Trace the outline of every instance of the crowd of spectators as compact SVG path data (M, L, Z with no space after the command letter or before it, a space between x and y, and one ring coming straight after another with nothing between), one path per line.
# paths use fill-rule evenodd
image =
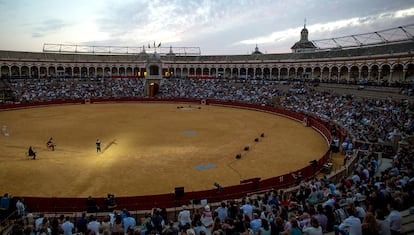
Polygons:
M114 79L110 78L84 79L86 78L61 78L59 79L12 79L10 83L12 87L15 102L21 102L44 101L60 99L81 99L105 97L117 98L118 97L130 97L141 96L143 93L143 79L118 78Z
M414 121L412 117L413 104L405 100L394 100L391 98L385 100L373 99L357 99L348 95L337 95L326 92L310 92L303 94L290 93L286 95L280 104L283 107L300 112L307 113L335 123L343 127L357 139L369 142L388 142L392 140L395 135L411 135L414 129Z
M287 91L282 89L272 81L262 81L258 83L251 82L240 84L221 79L162 79L159 91L156 96L163 98L178 98L215 99L231 101L238 101L268 105L276 105L299 112L315 115L343 127L357 139L369 142L390 142L395 135L411 135L414 129L414 121L412 117L413 103L403 100L395 100L391 98L383 100L375 99L357 99L350 95L335 94L330 92L320 92L305 84L293 83ZM15 101L24 102L60 99L111 98L122 97L144 97L144 85L142 79L130 78L104 79L92 80L63 78L65 79L52 79L32 80L16 79L11 81Z
M409 139L414 129L413 104L405 100L356 99L352 96L318 91L305 84L297 83L285 91L271 82L235 84L224 80L162 79L157 97L166 98L185 98L214 99L255 103L263 105L273 105L319 117L345 129L350 136L345 140L350 151L342 152L346 155L358 154L355 169L350 175L339 182L333 182L326 177L316 178L308 182L301 182L298 190L276 190L238 200L225 201L215 208L211 205L190 209L185 205L173 222L157 209L141 218L133 218L127 209L112 212L99 221L93 215L89 218L83 216L83 222L78 218L55 218L46 224L46 231L35 227L35 218L27 217L14 227L13 234L61 234L70 235L76 232L90 234L192 234L197 235L210 233L219 235L244 234L319 234L332 231L338 234L348 230L352 234L400 234L402 221L400 210L414 206L414 181L413 160L414 148ZM85 82L66 79L57 81L37 80L18 80L12 81L15 97L19 102L68 98L116 97L143 97L143 81L136 79L119 79L91 81ZM407 145L400 145L392 155L392 167L381 169L379 159L384 150L382 146L394 142L407 140ZM356 140L366 143L357 151L353 151L358 147L351 144ZM204 217L211 215L211 220Z
M402 218L400 210L408 208L414 204L414 173L412 165L413 148L402 147L394 157L392 166L382 171L375 167L380 149L372 149L359 152L355 170L349 178L344 178L337 184L325 177L315 178L308 182L302 182L297 190L273 190L260 194L247 196L239 200L230 200L221 202L218 206L207 205L191 207L183 205L174 221L167 217L166 210L155 209L141 217L134 216L126 209L105 213L99 218L93 213L76 218L61 215L47 218L41 213L35 219L31 213L23 216L24 220L18 220L11 234L37 234L41 235L58 234L71 235L76 233L81 234L102 234L107 235L134 234L138 235L153 234L171 234L194 235L213 234L217 235L246 234L319 234L335 231L350 231L350 234L400 234L402 225Z
M174 98L178 97L183 98L216 99L223 100L265 104L269 104L273 98L282 95L282 90L269 81L264 81L259 84L250 83L238 84L229 82L223 79L202 79L204 80L192 79L188 80L178 79L171 80L163 79L160 88L159 97L170 98Z

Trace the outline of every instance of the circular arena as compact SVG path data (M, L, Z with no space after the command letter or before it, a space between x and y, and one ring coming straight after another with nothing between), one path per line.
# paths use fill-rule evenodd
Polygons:
M183 201L195 199L206 199L211 201L237 197L241 194L269 188L282 187L294 183L299 170L304 179L312 176L318 169L309 166L309 162L320 159L322 165L329 156L329 133L324 124L309 118L308 124L303 122L304 116L296 113L255 105L251 106L241 103L221 102L189 100L185 103L171 103L173 100L143 100L152 102L124 102L110 103L94 99L92 103L77 103L70 100L70 104L41 102L32 107L1 112L0 116L7 125L7 134L1 147L2 155L2 165L9 169L22 169L18 171L2 172L2 187L23 196L38 207L46 209L51 207L50 202L43 205L41 198L45 198L44 204L51 197L71 198L72 207L79 206L83 210L84 198L91 196L99 198L108 193L117 195L117 200L125 207L151 208L155 205L174 207L173 201ZM177 198L175 189L183 187L185 194ZM36 158L29 156L27 150L29 145L36 153ZM95 145L96 138L101 142L101 151L97 152ZM46 143L50 137L55 145L52 150ZM57 209L58 203L53 205L54 210L68 210L64 207ZM147 195L159 195L156 199L149 200Z
M4 169L0 174L0 187L15 196L12 203L23 198L27 208L32 212L71 213L85 211L87 196L93 196L98 204L107 206L106 194L116 196L117 209L135 210L136 217L153 208L169 208L176 220L176 207L190 204L198 206L205 198L209 204L224 202L238 211L245 204L254 204L256 212L265 212L259 207L269 199L276 198L282 204L279 209L287 213L268 212L287 221L288 211L299 214L314 209L335 197L338 202L364 203L366 209L386 209L383 205L398 203L398 209L407 209L414 204L413 136L414 130L413 80L414 76L413 43L412 39L354 47L319 50L314 47L303 48L297 43L292 53L276 54L264 54L257 51L250 55L205 56L174 53L173 48L135 53L106 54L45 51L41 53L30 52L0 51L1 94L0 117L3 137L0 146L0 161ZM388 187L389 191L384 201L378 200L379 187ZM312 191L322 196L310 204ZM28 151L29 145L36 154L36 160ZM47 146L48 140L53 141L54 150Z
M269 113L249 110L208 105L149 103L97 103L86 105L72 105L41 107L0 112L0 119L7 124L9 136L4 137L0 149L2 167L21 170L1 173L1 188L18 195L27 196L66 197L101 197L113 192L117 197L172 193L175 187L182 186L188 192L212 189L216 181L224 187L236 185L241 181L257 177L264 179L286 174L308 166L310 161L325 154L329 147L327 141L317 132L299 122ZM33 158L24 155L30 145L36 152L36 161L29 161ZM50 136L56 144L53 152L45 145ZM101 152L96 152L95 139L101 140ZM241 155L240 159L236 158L237 154Z

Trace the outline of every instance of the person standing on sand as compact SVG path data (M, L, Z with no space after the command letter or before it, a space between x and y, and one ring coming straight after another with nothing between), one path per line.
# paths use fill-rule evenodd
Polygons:
M30 158L31 156L34 161L36 158L36 153L33 149L32 146L30 146L28 151L28 155Z
M99 139L97 139L96 142L96 149L97 153L100 152L101 152L101 143Z

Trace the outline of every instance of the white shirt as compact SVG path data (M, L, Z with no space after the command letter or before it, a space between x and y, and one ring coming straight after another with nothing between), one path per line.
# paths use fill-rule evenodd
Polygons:
M389 221L385 220L377 220L378 224L379 222L380 227L380 231L379 231L381 235L391 235L390 229L390 225Z
M358 205L355 209L357 212L357 216L361 219L363 219L365 217L366 213L365 209L363 207L359 206Z
M245 204L240 207L240 208L243 212L243 213L248 215L251 219L253 216L253 206L249 204Z
M402 216L400 212L396 210L392 210L388 216L386 220L389 221L390 225L390 229L394 231L400 231L402 226Z
M322 227L320 226L317 228L314 227L309 225L310 226L306 226L306 224L302 230L302 232L307 234L308 235L323 235Z
M87 228L88 229L92 231L92 233L93 231L95 235L99 235L99 233L100 223L96 221L92 221L88 223Z
M192 224L191 223L190 211L188 210L183 210L179 213L178 218L178 220L180 224L181 226L182 224L182 226L187 224L188 223Z
M351 178L354 183L360 182L360 177L359 176L355 174L355 176L354 174Z
M339 226L339 229L343 230L347 229L349 231L349 235L362 235L362 230L361 223L360 219L354 216L350 216L344 220Z
M43 223L43 219L45 218L41 217L39 219L38 217L35 221L35 229L38 231L39 230L42 223Z
M329 206L332 208L332 209L336 207L334 207L335 201L333 198L329 198L329 199L325 201L322 205L324 206L322 207Z
M18 212L18 215L23 215L25 211L25 207L23 203L23 201L22 203L19 199L16 203L16 207Z
M64 235L72 235L72 233L74 230L74 225L73 223L69 221L65 221L61 226L62 229L64 233Z

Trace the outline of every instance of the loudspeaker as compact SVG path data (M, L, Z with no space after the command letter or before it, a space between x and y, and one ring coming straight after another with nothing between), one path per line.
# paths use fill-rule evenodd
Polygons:
M236 156L236 159L240 159L241 158L241 154L239 152Z
M255 138L254 141L257 142L259 141L259 138Z
M250 150L249 149L249 146L245 146L244 149L246 151Z
M179 198L184 196L184 187L176 187L175 190L175 197Z

